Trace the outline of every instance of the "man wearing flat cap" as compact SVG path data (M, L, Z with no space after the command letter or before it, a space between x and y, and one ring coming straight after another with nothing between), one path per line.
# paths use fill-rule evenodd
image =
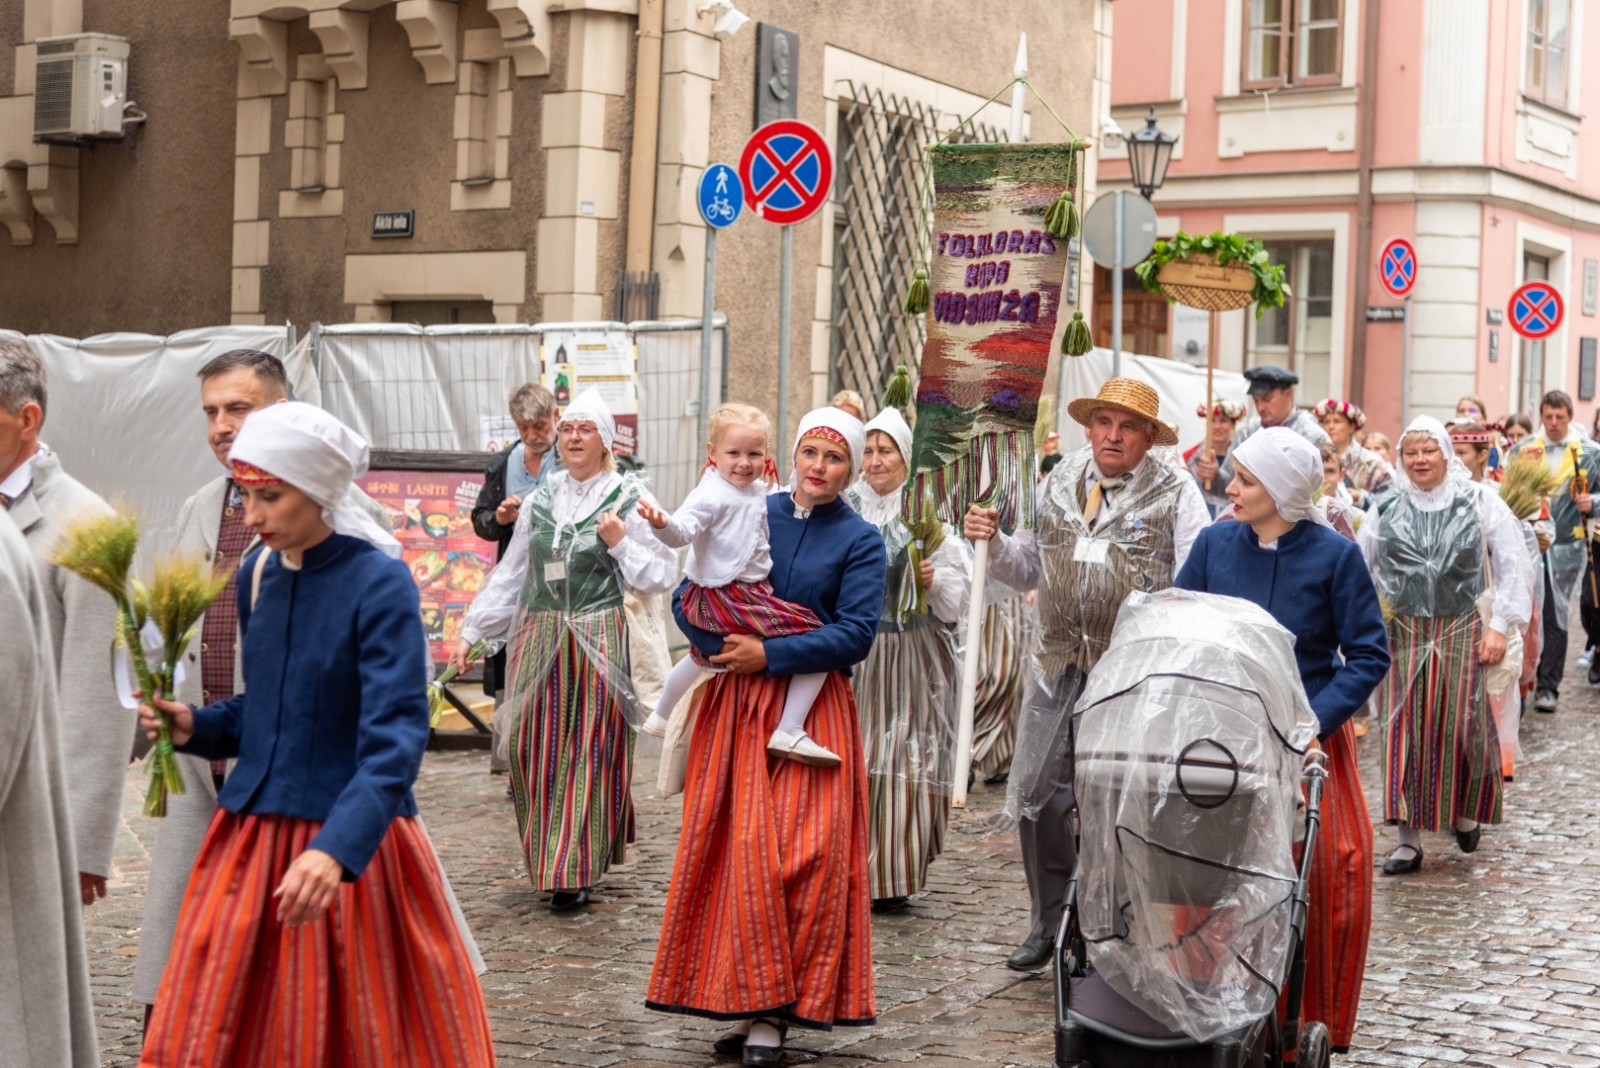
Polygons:
M1298 375L1284 368L1272 365L1262 365L1243 371L1244 376L1249 383L1248 393L1254 403L1256 414L1250 415L1239 423L1228 451L1229 456L1253 434L1264 428L1282 426L1295 432L1316 446L1331 440L1310 412L1297 408L1294 401L1294 387L1299 381ZM1232 463L1225 458L1219 462L1213 461L1215 471L1204 470L1208 465L1203 458L1197 466L1197 473L1203 479L1215 477L1225 486L1233 479Z
M997 510L973 506L964 520L968 539L992 539L988 574L1017 590L1037 589L1041 634L1009 779L1008 812L1017 816L1031 904L1031 935L1006 961L1015 970L1032 970L1049 961L1076 857L1069 817L1074 804L1070 714L1087 676L1106 649L1119 607L1131 591L1157 591L1171 586L1199 532L1211 521L1199 487L1186 469L1147 455L1154 445L1176 445L1176 432L1159 417L1159 397L1152 387L1135 379L1113 378L1095 396L1073 401L1067 411L1089 431L1090 444L1062 458L1039 487L1036 527L1009 535L999 532Z

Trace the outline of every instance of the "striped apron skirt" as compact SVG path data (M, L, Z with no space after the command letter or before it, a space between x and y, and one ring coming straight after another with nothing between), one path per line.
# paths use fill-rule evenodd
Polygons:
M956 654L950 631L930 614L915 616L904 631L881 629L865 661L855 669L853 686L860 717L868 790L869 865L870 896L874 899L911 896L923 889L929 864L941 852L949 816L949 794L953 773L956 721Z
M1382 689L1386 714L1386 761L1385 820L1432 832L1449 831L1458 817L1496 825L1501 819L1502 784L1500 747L1476 651L1483 626L1476 612L1461 616L1431 617L1395 616L1388 625L1392 665Z
M509 657L512 698L528 705L511 730L511 792L531 884L540 891L594 887L612 863L622 863L636 830L630 788L634 737L605 670L590 658L594 650L626 650L624 611L619 607L565 617L553 612L527 612Z
M276 919L278 903L272 896L291 864L320 830L322 822L274 815L240 815L218 809L204 840L187 887L167 967L161 981L140 1063L147 1068L248 1068L291 1065L301 1068L422 1068L435 1065L490 1066L496 1063L482 992L446 897L434 853L417 820L397 817L361 877L342 884L334 901L319 919L291 930Z
M1373 831L1357 763L1357 745L1352 725L1347 722L1321 743L1328 760L1317 849L1311 865L1306 941L1306 971L1302 1020L1322 1020L1331 1031L1331 1042L1336 1051L1347 1050L1354 1032L1372 921Z
M765 639L801 634L820 628L822 622L811 610L776 597L769 582L731 582L721 587L704 587L690 581L681 590L680 605L686 621L702 630L716 634L745 634ZM713 667L708 656L691 643L689 655L703 667Z
M983 646L980 651L979 676L975 698L972 745L972 770L981 778L1008 771L1015 750L1016 720L1022 701L1028 652L1033 635L1030 608L1021 597L1013 597L988 605L984 613Z
M835 1025L871 1025L875 1019L867 866L866 791L857 712L849 682L839 673L830 674L809 715L807 734L842 757L838 768L815 768L791 760L769 760L765 746L782 715L787 679L730 673L718 675L705 686L688 752L681 835L646 1003L650 1009L727 1020L774 1016L802 1026L826 1030Z

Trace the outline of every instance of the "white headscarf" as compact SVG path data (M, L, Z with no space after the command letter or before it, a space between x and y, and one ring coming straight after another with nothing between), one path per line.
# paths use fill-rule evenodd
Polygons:
M1309 520L1327 528L1332 524L1312 498L1323 480L1322 459L1319 449L1295 432L1283 427L1273 427L1256 432L1230 454L1235 467L1243 467L1259 480L1272 498L1281 517L1290 522Z
M864 425L864 433L869 434L874 431L882 432L890 437L895 443L908 467L912 459L911 453L913 437L912 431L898 409L886 407Z
M820 428L830 429L844 439L848 447L851 466L849 478L853 480L861 468L865 442L865 428L860 420L841 409L829 406L815 409L805 415L800 422L793 449L797 453L800 442L812 432Z
M615 433L615 420L597 387L591 386L566 407L560 417L557 427L568 423L587 422L594 425L607 452L612 449Z
M402 550L397 540L349 498L352 481L368 471L370 452L367 441L332 415L308 403L291 401L259 408L247 417L229 451L229 461L249 464L294 486L321 506L323 519L338 533L365 540L393 558L399 558Z
M1447 428L1436 418L1425 414L1415 417L1395 443L1396 463L1394 463L1396 484L1401 488L1417 493L1424 492L1415 486L1401 461L1405 437L1413 433L1425 433L1435 439L1447 460L1446 483L1457 478L1470 483L1471 474L1455 453Z

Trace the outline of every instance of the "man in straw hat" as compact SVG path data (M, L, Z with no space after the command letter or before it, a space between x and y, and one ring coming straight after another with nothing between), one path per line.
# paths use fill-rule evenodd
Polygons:
M1042 638L1033 663L1033 679L1018 728L1017 752L1011 772L1008 812L1020 817L1019 831L1031 902L1031 930L1028 939L1008 958L1007 965L1021 971L1040 967L1049 959L1076 857L1068 816L1074 804L1070 713L1086 677L1106 648L1119 607L1132 590L1153 591L1169 587L1209 515L1198 485L1186 470L1147 456L1152 446L1177 444L1176 432L1160 418L1156 390L1138 379L1112 378L1095 397L1073 400L1068 413L1088 430L1091 444L1063 458L1040 487L1035 529L1000 534L997 510L973 506L965 518L965 534L972 540L992 538L989 574L1018 590L1037 589Z

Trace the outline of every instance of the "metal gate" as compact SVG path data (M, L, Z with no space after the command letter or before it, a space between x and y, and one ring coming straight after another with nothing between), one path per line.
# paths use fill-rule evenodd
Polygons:
M862 394L872 415L898 363L907 362L914 378L926 332L923 318L904 315L900 308L917 262L915 249L921 199L926 148L957 120L919 102L865 87L852 86L852 97L839 103L829 393L846 387ZM972 122L951 141L996 142L1004 140L1001 130Z

